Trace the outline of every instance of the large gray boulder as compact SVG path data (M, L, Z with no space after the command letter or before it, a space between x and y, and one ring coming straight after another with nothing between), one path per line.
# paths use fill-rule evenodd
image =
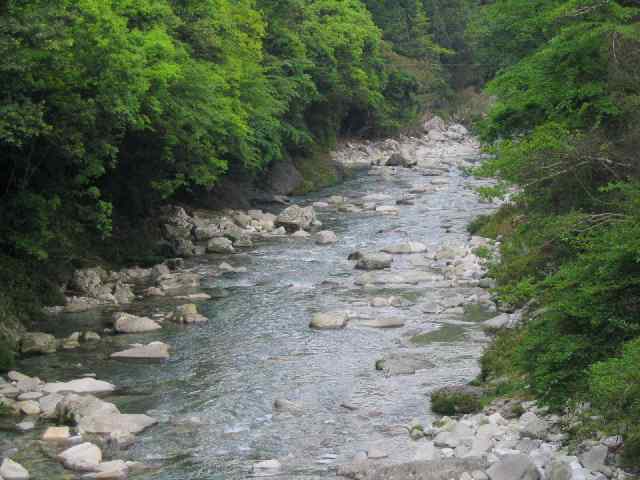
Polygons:
M315 237L315 240L318 245L327 245L332 244L337 242L337 236L333 231L325 230L317 233Z
M71 422L76 424L80 433L104 435L125 434L135 435L157 423L156 419L143 414L122 414L114 404L99 399L91 395L82 396L71 394L65 397L58 405L56 411L58 419L63 423Z
M427 251L427 246L420 242L411 241L404 243L397 244L385 246L382 250L383 252L391 254L410 254L423 253Z
M194 235L197 241L206 241L215 238L224 237L224 231L220 224L212 224L201 221L197 223L194 231Z
M540 480L540 474L535 465L527 455L521 454L507 455L500 461L492 465L487 471L490 480Z
M304 410L304 406L302 402L297 401L293 401L286 399L276 399L273 404L273 409L279 412L283 412L295 414L301 414Z
M143 333L158 330L162 328L160 324L149 318L137 316L123 312L118 312L113 315L114 328L115 332L128 334L133 333Z
M309 327L316 329L339 329L343 328L347 325L349 318L349 313L342 311L336 311L332 312L318 313L313 316Z
M218 253L223 254L236 252L232 241L223 237L218 238L214 238L209 241L207 245L207 252L212 253Z
M97 469L97 473L95 477L96 480L125 480L128 478L129 468L126 462L122 460L112 460L114 461L103 462L98 465Z
M376 370L384 371L388 376L409 375L414 375L416 371L434 367L434 365L426 356L423 352L414 352L408 351L402 352L392 353L377 361L375 365Z
M41 411L41 415L46 418L55 418L56 416L57 405L63 400L63 396L59 394L50 394L42 397L38 400Z
M117 281L113 288L113 296L117 304L129 304L135 299L135 295L130 285Z
M193 218L189 216L183 208L175 205L169 205L162 208L161 213L161 224L163 233L165 238L170 241L181 239L186 239L190 240L194 224Z
M163 291L168 291L186 289L195 288L200 286L201 276L196 273L181 272L183 273L174 273L163 275L157 279L156 284Z
M123 351L112 353L111 358L118 359L143 360L165 360L169 358L169 346L162 342L152 342L146 345L139 344Z
M605 465L608 454L608 447L604 445L596 445L583 452L579 457L583 466L593 471L605 473L609 473L609 468Z
M304 182L304 179L291 160L286 159L278 161L272 162L270 166L265 180L268 187L273 193L281 195L288 195L292 193L302 186Z
M74 446L60 453L58 457L66 468L78 472L96 472L100 463L102 462L102 453L99 447L88 442L87 442Z
M527 438L542 439L547 435L550 425L545 419L538 416L532 412L526 412L519 418L519 428L522 436Z
M559 458L555 458L551 463L548 469L548 480L585 480L585 475L584 470L575 457L561 457Z
M297 205L292 205L281 212L276 219L275 225L284 227L287 231L294 232L298 230L305 230L312 226L316 221L316 214L313 207L301 207Z
M170 315L169 320L177 323L184 324L199 323L208 321L208 318L200 314L195 304L187 304L176 307L176 310Z
M194 256L198 254L198 249L195 245L191 239L185 238L179 238L173 239L170 243L171 249L174 255L187 258Z
M0 466L0 478L7 480L29 480L30 476L29 472L20 464L8 458L5 458Z
M360 256L355 266L356 269L367 270L367 271L376 270L381 270L390 267L393 261L393 257L391 255L384 253L373 253L371 254L365 253Z
M65 382L61 382L47 383L42 389L44 393L49 394L74 393L77 394L92 394L94 395L112 393L115 389L115 385L110 383L92 378L83 378Z
M108 278L108 273L102 267L94 267L96 268L91 268L76 270L73 275L70 285L71 288L85 295L93 297L98 297L102 292L103 284Z
M28 333L22 336L20 344L20 351L24 354L44 354L55 353L57 349L58 343L55 337L52 335L40 332L31 332L33 333Z
M387 166L397 166L407 168L412 168L417 164L417 160L413 158L409 158L401 153L393 153L388 159L385 164Z

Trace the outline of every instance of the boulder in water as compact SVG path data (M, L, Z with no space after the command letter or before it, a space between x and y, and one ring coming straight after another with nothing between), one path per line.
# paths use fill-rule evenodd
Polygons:
M382 249L383 252L391 254L410 254L423 253L427 251L427 246L421 242L409 241L411 242L402 243L388 246Z
M177 307L175 311L173 312L169 318L171 321L182 324L187 324L205 322L209 319L199 313L195 304L186 304Z
M393 261L393 257L385 253L374 253L372 254L361 254L355 266L356 269L367 270L367 271L376 270L380 270L385 269L390 267Z
M114 404L99 399L91 395L83 395L69 394L59 403L56 409L56 414L60 422L72 422L76 424L80 433L107 435L133 435L139 433L157 423L156 419L143 414L122 414Z
M20 343L20 351L24 354L44 354L55 353L57 349L58 343L55 337L52 335L40 332L31 332L33 333L28 333L22 336Z
M317 233L316 236L316 243L319 245L327 245L332 244L337 242L337 236L333 231L325 230Z
M112 353L111 358L120 359L130 359L134 360L138 359L161 360L165 360L169 358L169 346L162 342L152 342L146 345L139 344L123 351Z
M99 447L89 442L86 442L72 447L62 452L58 457L66 468L78 472L95 472L98 470L98 466L102 461L102 453Z
M318 313L314 315L310 323L310 327L316 329L339 329L343 328L347 325L349 318L348 312L340 311L336 311L332 312Z
M42 436L42 440L46 441L57 442L63 442L68 440L71 436L69 427L64 426L62 427L48 427Z
M103 381L97 380L93 378L83 378L65 382L61 382L47 383L43 388L43 392L50 394L72 393L79 394L104 394L113 392L116 388L113 384Z
M412 375L416 373L416 371L434 367L434 364L426 358L425 354L421 352L401 352L399 353L392 353L386 356L382 359L376 362L376 370L380 370L391 376L404 375Z
M408 168L414 167L417 163L417 159L411 159L400 153L393 153L388 159L385 164L387 166L398 166Z
M30 476L29 472L20 464L8 458L5 458L0 466L0 478L7 480L29 480Z
M117 333L143 333L158 330L162 328L158 323L151 319L146 317L141 317L122 312L118 312L113 315L114 328Z
M227 253L231 253L235 252L232 241L228 239L223 237L214 238L209 241L207 245L207 252L212 253L218 253L222 254Z
M273 406L275 410L281 412L285 412L297 414L302 413L303 409L303 404L300 402L293 401L285 399L275 399Z
M287 231L294 232L300 230L305 230L314 225L316 221L316 214L313 207L301 207L297 205L292 205L281 212L276 219L275 225L279 227L284 227Z

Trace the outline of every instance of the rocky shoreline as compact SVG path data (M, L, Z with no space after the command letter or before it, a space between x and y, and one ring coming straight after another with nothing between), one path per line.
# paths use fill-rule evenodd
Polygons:
M370 175L386 181L408 170L415 181L398 199L378 192L356 198L335 195L313 202L283 205L273 212L260 210L190 211L180 206L167 206L160 219L164 245L177 257L151 268L133 268L110 272L100 267L78 270L65 288L67 305L47 310L53 316L101 309L109 313L109 326L102 331L78 331L62 339L43 332L30 332L21 339L21 352L27 355L45 355L103 341L106 336L140 334L162 330L169 323L188 325L209 321L200 311L199 303L226 293L203 288L201 274L185 265L185 258L204 255L226 255L250 250L261 241L311 242L329 248L341 239L334 231L324 229L317 212L398 216L404 207L414 205L422 196L448 188L450 170L467 168L480 158L479 146L462 125L446 125L436 117L425 124L425 136L348 144L333 154L334 160L348 166L367 166ZM620 443L613 437L581 446L577 456L569 456L562 428L565 419L548 413L531 402L496 401L482 412L456 418L442 417L430 426L417 421L403 427L401 446L392 452L378 445L358 453L352 462L336 467L337 476L359 479L398 479L403 478L457 480L586 480L627 478L621 470L611 466ZM64 382L47 382L12 371L6 380L0 380L0 406L24 417L15 427L22 431L32 430L39 421L48 425L40 438L45 450L78 478L122 479L151 467L118 459L118 453L135 443L136 435L158 423L151 415L124 413L102 397L117 391L116 385L87 376ZM430 289L444 293L431 302L419 305L424 315L449 316L461 315L469 303L499 313L487 290L493 283L486 275L486 262L479 249L496 250L496 245L480 237L465 236L465 241L431 246L418 238L392 243L379 250L362 249L352 252L353 284L366 299L365 308L384 311L403 307L407 301L404 297L377 293L382 289ZM310 316L309 327L321 331L348 328L400 329L411 327L403 317L368 313L356 308L320 311ZM403 339L397 351L384 353L374 367L387 377L403 377L430 369L433 363L419 350L413 350ZM127 349L110 352L111 361L163 361L170 357L173 346L160 342L130 344ZM497 315L482 324L487 332L516 327L523 317L517 312ZM30 478L25 468L11 460L8 452L0 469L0 480L21 480ZM253 464L254 475L283 475L285 460L272 458ZM300 413L304 404L281 397L272 404L275 412ZM214 276L239 275L247 270L226 260L216 265ZM140 302L163 298L162 309L139 312ZM448 219L440 227L446 232L454 232L460 226ZM345 402L342 408L355 411L357 407ZM425 333L414 332L412 340Z

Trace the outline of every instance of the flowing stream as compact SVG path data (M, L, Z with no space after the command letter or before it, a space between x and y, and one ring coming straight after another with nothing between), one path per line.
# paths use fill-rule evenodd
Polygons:
M479 288L432 284L362 287L353 282L360 274L346 257L356 249L376 250L393 243L421 241L432 249L468 242L467 223L495 206L481 203L472 187L479 183L453 167L443 173L439 187L416 198L414 205L401 206L399 216L373 213L341 213L333 209L317 211L325 228L335 230L339 240L335 245L319 246L310 239L287 238L258 243L253 250L231 256L211 255L190 260L187 267L204 275L203 290L226 293L200 305L200 311L210 319L205 325L182 327L170 324L158 333L109 337L99 347L24 359L17 369L51 381L69 379L89 372L122 388L111 398L126 413L149 412L162 422L140 435L134 446L124 452L112 452L116 457L140 461L157 468L131 478L166 480L238 479L253 476L251 466L259 460L278 459L284 467L278 478L313 479L334 477L336 465L373 446L384 450L390 461L412 460L412 447L405 427L411 422L430 423L428 393L435 388L472 379L478 372L477 360L486 340L477 323L491 316L484 307L467 301L464 309L454 308L448 313L433 313L433 306L461 294L468 300L478 293ZM416 185L429 185L432 177L422 175L420 170L400 169L396 175L368 175L365 171L336 187L295 201L306 204L337 194L355 198L372 193L389 195L391 205ZM365 317L402 317L406 326L396 329L374 329L351 325L340 331L314 331L308 327L312 313L345 308ZM161 340L172 346L172 359L162 364L109 361L108 354L129 343ZM376 360L391 352L410 351L422 352L435 366L412 375L390 376L375 369ZM80 328L102 329L105 316L92 312L74 315L48 328L60 337ZM34 478L66 478L60 465L33 449L31 453L22 453ZM416 269L438 272L438 266L421 255L396 256L392 271ZM0 430L0 445L27 445L41 434L42 428L21 436ZM247 268L247 273L211 276L211 267L223 261ZM371 297L397 295L405 301L403 307L369 307ZM275 412L272 404L277 398L301 402L300 413ZM145 301L135 307L146 315L162 305L162 300Z

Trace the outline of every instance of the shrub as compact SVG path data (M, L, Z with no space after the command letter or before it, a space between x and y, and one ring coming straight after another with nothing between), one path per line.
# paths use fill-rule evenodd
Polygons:
M593 407L603 420L602 428L612 434L621 434L625 440L624 457L628 462L638 462L640 455L640 338L625 344L622 355L597 363L590 368L589 375L589 390Z
M447 387L432 392L431 397L431 408L434 413L445 415L455 415L475 413L482 409L481 396L482 398L482 389L466 385L459 386Z
M480 379L484 382L502 377L513 377L517 375L516 360L517 348L522 340L523 331L519 330L500 330L496 335L493 342L486 348L480 360L481 371L480 375Z
M473 250L473 253L478 257L484 259L488 259L492 257L492 253L490 248L486 246L483 245L478 247Z

